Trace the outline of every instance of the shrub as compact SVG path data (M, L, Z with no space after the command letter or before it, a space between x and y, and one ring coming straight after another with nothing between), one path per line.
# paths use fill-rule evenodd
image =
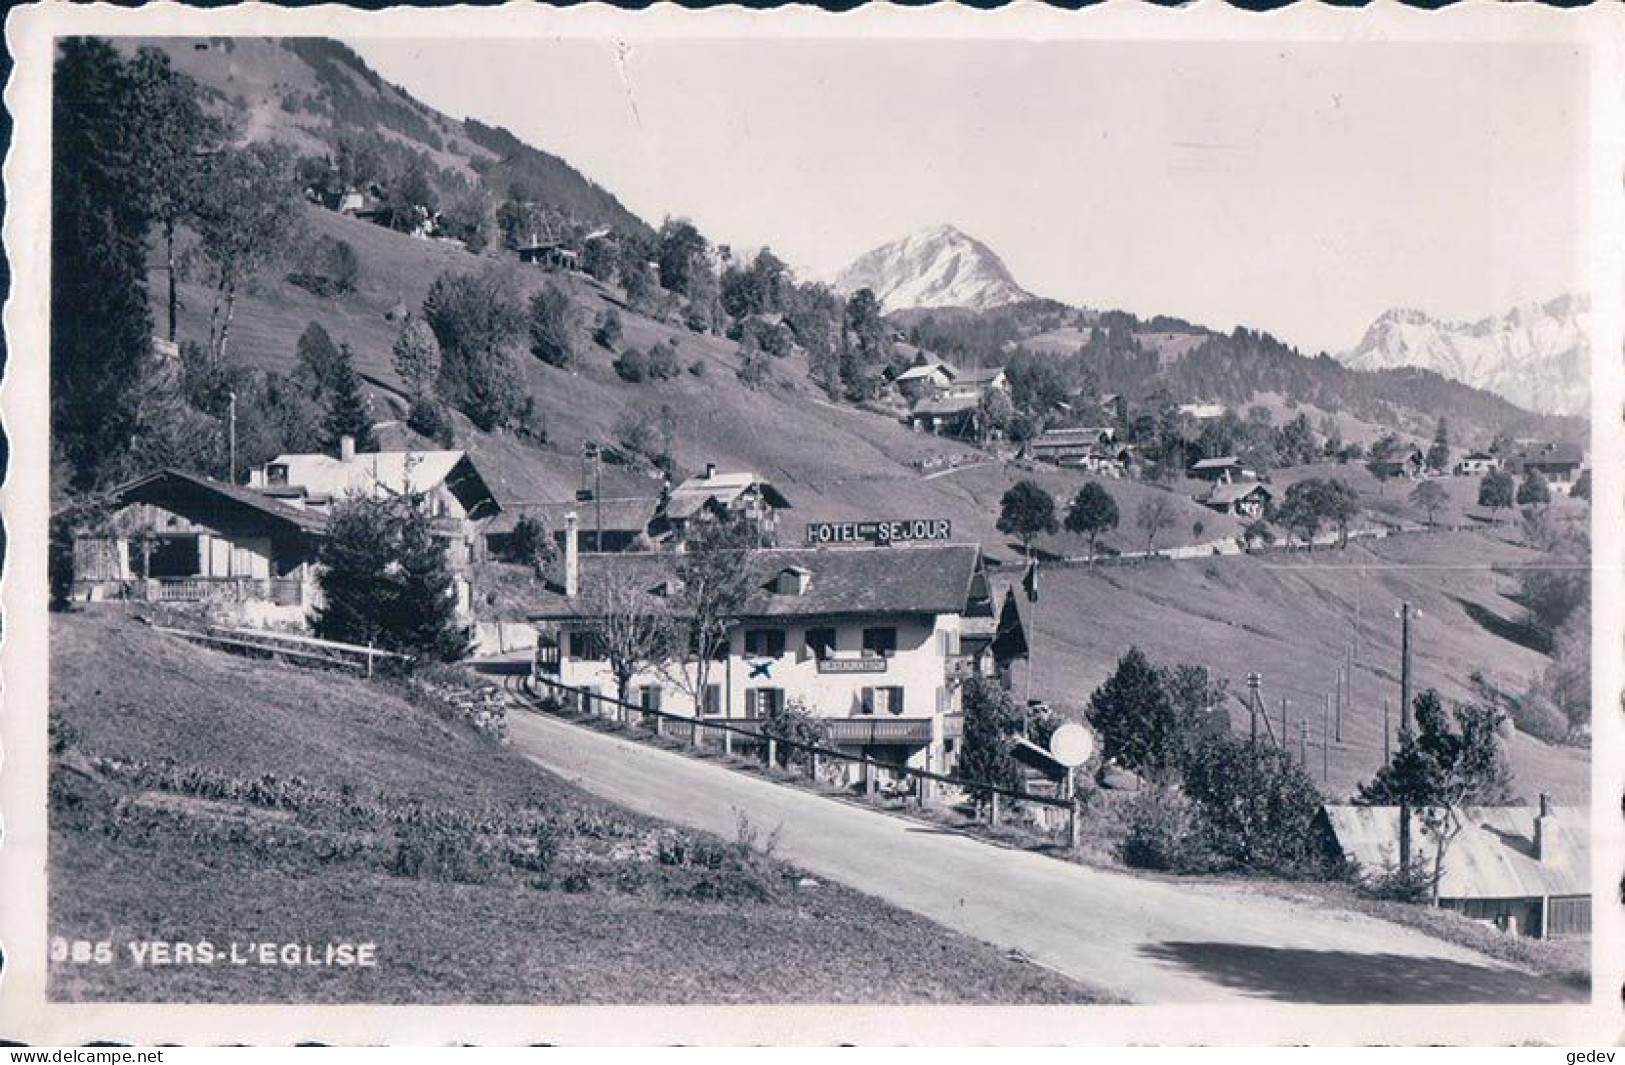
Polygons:
M1323 801L1311 779L1286 750L1269 743L1256 743L1226 733L1199 737L1188 745L1182 770L1185 792L1200 811L1208 847L1231 867L1276 875L1325 875L1327 856L1315 827Z
M769 356L759 348L747 346L741 348L741 361L736 373L739 380L749 388L756 389L768 382L770 372Z
M1152 785L1141 790L1130 805L1128 829L1122 847L1123 861L1132 867L1179 873L1198 873L1207 871L1213 866L1213 856L1206 846L1200 813L1193 804L1177 787Z
M630 383L642 383L649 375L649 358L644 352L634 347L630 347L620 353L613 365L618 376L623 380Z
M651 347L647 354L647 373L651 380L664 380L675 378L680 372L677 346L674 339L669 339L666 343Z
M706 376L708 369L708 364L703 360L696 360L688 366L688 372L690 375L698 378Z
M411 430L434 441L443 448L451 448L455 442L454 425L449 411L444 404L435 398L424 396L412 401L406 423Z
M491 879L494 871L494 856L484 840L448 826L413 820L402 825L397 831L394 852L388 864L389 871L396 876L418 879L468 883L485 883Z
M529 566L539 575L543 574L554 559L556 552L554 542L542 520L532 514L525 514L518 519L506 545L505 554L508 561Z
M762 727L765 733L775 738L808 745L826 745L828 736L828 724L820 718L799 698L787 699L778 709L770 708L763 718ZM797 766L811 762L807 751L782 745L777 748L777 762L782 767Z
M617 310L610 308L603 313L598 322L593 335L594 342L607 349L612 350L621 342L623 334L622 319Z
M567 369L575 360L574 335L574 311L568 296L558 288L550 284L532 296L529 305L528 331L531 353L548 364Z

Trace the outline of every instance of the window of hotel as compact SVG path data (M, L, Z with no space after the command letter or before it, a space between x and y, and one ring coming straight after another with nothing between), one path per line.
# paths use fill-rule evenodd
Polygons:
M877 627L863 629L862 646L865 653L873 655L894 656L897 650L897 629L893 627Z
M782 629L756 629L745 631L745 652L746 656L771 657L779 657L785 653L786 635Z
M813 627L806 630L805 644L809 652L817 659L824 659L834 652L836 648L836 629L832 627Z
M890 713L896 715L902 714L904 709L904 688L897 686L866 687L861 690L862 709L864 714Z
M721 685L712 683L706 686L703 699L703 714L711 716L722 714L722 690Z
M643 710L650 711L659 711L661 708L663 691L661 687L653 685L641 687L640 694L640 705Z
M605 649L602 640L597 633L589 632L571 632L569 646L571 658L582 661L599 661L605 659Z
M750 688L745 690L745 717L750 718L758 718L782 711L784 704L784 690L780 688Z

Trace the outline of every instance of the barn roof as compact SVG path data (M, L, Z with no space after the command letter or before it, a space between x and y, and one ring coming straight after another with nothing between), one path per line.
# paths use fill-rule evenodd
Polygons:
M1462 811L1465 827L1447 849L1439 893L1441 898L1519 898L1589 894L1590 888L1588 813L1581 807L1554 807L1546 837L1548 845L1544 859L1534 856L1534 808L1523 806L1503 807L1470 807ZM1399 811L1395 806L1326 805L1325 812L1341 851L1368 872L1397 867ZM1413 813L1413 839L1421 842L1424 853L1432 854L1433 840Z
M1267 498L1273 498L1273 494L1264 484L1257 482L1231 483L1215 484L1207 493L1200 497L1199 501L1206 504L1227 505L1243 500L1260 492Z
M767 503L776 508L787 509L792 506L789 501L774 485L751 472L699 474L691 477L673 488L665 506L666 516L679 519L687 518L713 500L720 504L730 504L752 488L758 490Z
M110 489L104 497L117 505L135 502L151 502L160 500L168 493L177 491L214 496L230 505L244 507L308 533L320 533L326 530L326 516L320 512L307 510L282 503L259 491L173 468L164 468Z

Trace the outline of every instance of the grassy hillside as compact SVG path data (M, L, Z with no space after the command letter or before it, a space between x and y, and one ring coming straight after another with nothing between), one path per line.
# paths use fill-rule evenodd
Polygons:
M415 1002L1078 1002L1095 1000L1084 988L835 884L810 882L755 849L664 826L599 802L395 688L204 651L110 613L54 617L51 703L56 751L50 844L51 934L112 940L121 952L115 965L54 965L50 993L61 1000ZM205 966L134 967L122 944L147 939L214 942L376 942L378 966L366 969Z
M1320 781L1322 707L1351 643L1354 648L1353 702L1344 712L1343 744L1332 746L1327 794L1345 797L1382 762L1383 700L1390 700L1397 730L1399 699L1399 603L1409 601L1422 611L1414 630L1415 690L1436 686L1447 699L1467 699L1466 678L1476 669L1503 687L1517 691L1548 662L1544 656L1498 634L1495 625L1519 617L1522 609L1508 597L1513 580L1492 570L1540 561L1534 552L1477 533L1402 536L1335 549L1096 569L1048 569L1043 576L1040 602L1026 608L1030 628L1037 630L1033 693L1080 709L1129 647L1138 645L1158 664L1204 664L1242 695L1249 670L1263 674L1263 694L1276 732L1282 696L1287 697L1290 747L1298 750L1299 722L1306 714L1310 723L1309 768ZM1588 752L1545 744L1519 733L1507 745L1517 793L1531 799L1541 790L1581 803L1589 793ZM1230 700L1231 727L1246 730L1249 717L1239 699Z

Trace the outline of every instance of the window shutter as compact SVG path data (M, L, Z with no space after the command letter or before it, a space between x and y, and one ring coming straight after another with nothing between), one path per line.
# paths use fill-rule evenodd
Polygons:
M890 689L888 710L895 715L901 715L904 711L904 695L905 689L900 686L895 686Z
M871 687L865 687L861 689L861 706L863 714L873 714L875 711L875 689Z
M786 639L786 633L782 630L771 630L768 634L768 655L772 657L780 657L785 653Z
M759 716L758 703L758 691L755 689L747 689L745 693L745 716L748 718L754 718Z

